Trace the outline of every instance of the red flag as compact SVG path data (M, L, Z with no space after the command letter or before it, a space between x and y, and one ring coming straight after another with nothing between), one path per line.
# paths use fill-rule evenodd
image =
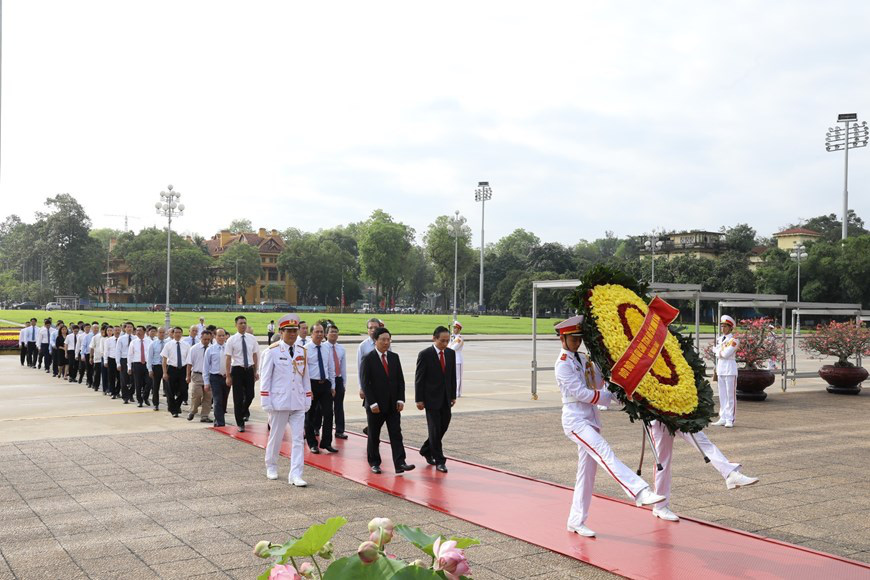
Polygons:
M663 348L669 325L679 314L679 310L670 305L656 295L649 305L648 312L641 327L635 335L626 351L614 365L611 370L611 382L616 384L623 388L626 393L630 398L640 382L650 369Z

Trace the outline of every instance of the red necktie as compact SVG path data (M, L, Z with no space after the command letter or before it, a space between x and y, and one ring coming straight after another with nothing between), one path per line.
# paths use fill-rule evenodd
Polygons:
M386 354L384 353L381 358L382 359L382 363L386 374L389 378L389 369L388 367Z
M145 357L144 340L140 340L140 351L141 361L144 365L145 361Z
M446 366L443 349L442 351L439 351L439 355L440 363L442 369L442 373L446 374Z
M341 371L340 360L337 354L337 350L334 344L332 349L333 353L334 362L335 370L335 376L337 377L341 376Z

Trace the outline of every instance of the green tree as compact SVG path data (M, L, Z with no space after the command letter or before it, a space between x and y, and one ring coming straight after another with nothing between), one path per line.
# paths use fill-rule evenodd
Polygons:
M466 224L461 227L458 238L451 235L451 216L442 215L437 217L434 223L430 224L424 237L424 245L426 253L434 268L436 286L440 291L444 307L449 309L452 304L455 262L458 255L457 279L461 281L463 277L470 271L474 263L475 253L470 244L472 232L470 227Z
M750 252L756 245L756 230L744 223L740 223L733 227L721 229L725 234L726 244L730 249L744 254Z
M259 250L255 247L245 243L233 243L227 247L218 259L217 263L218 275L223 281L224 288L232 288L235 301L235 293L236 283L238 283L238 292L244 302L247 289L259 282L263 272Z
M254 231L252 223L250 219L243 219L241 218L232 220L227 228L230 232L235 234Z
M404 276L407 272L406 262L409 258L414 233L413 229L403 224L394 222L390 216L381 210L375 210L363 229L359 242L359 262L363 278L375 285L375 303L379 302L382 289L385 293L385 302L388 307L404 282Z
M344 250L333 240L324 238L319 234L307 234L286 244L283 252L278 256L278 266L280 270L292 276L296 283L299 303L313 305L336 305L340 304L342 277L347 276L345 288L347 289L353 279L355 259L349 252Z
M822 240L830 242L837 242L842 240L842 222L836 214L828 214L814 217L808 220L802 225L794 225L790 227L801 227L822 233ZM852 210L848 210L848 237L863 235L870 233L865 229L863 220Z

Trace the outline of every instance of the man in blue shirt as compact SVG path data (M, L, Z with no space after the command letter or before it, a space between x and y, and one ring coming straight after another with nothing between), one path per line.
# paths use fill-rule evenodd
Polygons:
M156 336L153 338L148 350L148 375L151 380L152 393L151 393L155 411L159 410L160 395L161 385L163 385L163 375L162 358L161 354L165 345L168 341L166 334L166 328L162 326L158 327ZM163 390L165 394L165 386Z
M206 351L203 366L203 374L204 390L212 390L212 396L215 419L214 427L225 427L225 416L228 400L229 390L226 385L225 354L225 343L227 336L225 329L218 327L215 331L215 340Z

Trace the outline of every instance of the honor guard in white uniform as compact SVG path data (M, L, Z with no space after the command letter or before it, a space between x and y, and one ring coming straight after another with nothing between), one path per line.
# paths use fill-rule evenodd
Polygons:
M639 506L655 504L664 501L665 497L651 492L648 484L616 457L606 440L600 434L600 424L597 404L609 404L612 396L608 390L600 370L596 364L577 352L582 342L581 329L583 316L575 316L556 325L562 346L555 368L556 381L560 389L563 403L562 422L565 435L578 446L578 468L572 504L566 530L588 537L593 537L596 533L584 525L589 514L597 465L603 466L624 491Z
M655 473L655 492L665 497L665 501L654 506L652 512L654 516L667 521L678 521L679 517L669 509L669 502L671 486L671 464L673 444L675 436L671 434L665 426L658 421L651 421L650 426L650 434L654 444L659 462L662 466L662 470ZM723 476L728 490L757 483L760 479L743 475L739 470L740 464L730 462L718 447L712 443L702 431L693 434L677 431L675 435L680 437L693 447L697 446L705 457L709 459L712 466Z
M261 407L268 413L270 427L265 456L267 479L277 480L277 463L286 426L290 424L291 438L291 449L289 483L298 487L304 487L308 484L302 479L304 460L304 428L305 414L311 406L312 394L305 349L295 344L300 320L296 314L287 314L279 320L278 327L281 338L266 350L260 372L260 385Z
M462 352L464 345L464 341L461 335L462 327L461 323L458 321L454 321L454 332L447 347L456 352L456 385L457 389L456 394L457 398L462 396L463 376L463 357Z
M719 396L719 420L712 424L718 426L733 427L736 415L736 384L738 371L736 359L736 353L739 346L739 341L731 335L736 325L735 319L727 315L722 315L720 322L720 329L722 334L715 348L717 380Z

